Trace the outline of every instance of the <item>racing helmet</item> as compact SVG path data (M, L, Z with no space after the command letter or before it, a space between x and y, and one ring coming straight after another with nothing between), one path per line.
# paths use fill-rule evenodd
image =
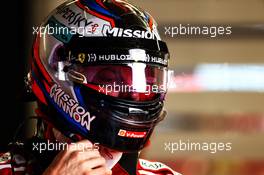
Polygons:
M164 117L166 113L163 109L163 104L167 89L167 83L169 52L165 42L161 40L157 30L157 25L153 18L146 12L123 0L69 0L56 8L45 20L40 26L34 42L30 74L31 80L31 87L42 110L46 112L49 119L53 125L65 135L69 137L73 134L76 134L108 148L124 152L137 152L145 146L155 127Z

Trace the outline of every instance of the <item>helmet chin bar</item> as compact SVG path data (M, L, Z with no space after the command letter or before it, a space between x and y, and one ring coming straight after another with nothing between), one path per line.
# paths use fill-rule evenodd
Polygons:
M163 102L158 99L152 101L144 102L138 102L123 100L113 97L105 95L100 93L95 90L85 87L81 84L76 84L75 88L80 92L83 99L77 99L81 101L84 101L85 105L84 106L92 115L96 116L96 118L91 126L91 130L87 133L82 133L82 136L90 140L95 143L98 143L108 148L124 152L137 152L141 150L145 145L149 139L156 125L166 116L166 112L162 110L163 106Z

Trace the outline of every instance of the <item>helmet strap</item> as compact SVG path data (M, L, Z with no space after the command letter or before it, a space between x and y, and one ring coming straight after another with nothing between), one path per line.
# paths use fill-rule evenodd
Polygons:
M139 153L137 152L133 153L123 153L123 154L119 162L117 163L130 175L134 175L138 173L136 173L137 169L137 165L139 157Z

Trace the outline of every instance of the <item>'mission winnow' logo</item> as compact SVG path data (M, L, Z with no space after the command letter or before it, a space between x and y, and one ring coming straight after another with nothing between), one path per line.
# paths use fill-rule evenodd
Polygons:
M108 25L104 25L102 31L102 32L104 36L119 37L139 38L150 39L158 39L159 41L159 36L152 31L135 30L129 29L118 28L116 27L112 28L112 27Z
M53 98L57 105L72 118L73 118L75 122L79 123L82 127L85 127L89 132L90 130L91 122L96 118L95 116L91 116L89 112L87 111L81 106L73 99L67 94L56 84L54 84L51 88L50 93L50 97Z

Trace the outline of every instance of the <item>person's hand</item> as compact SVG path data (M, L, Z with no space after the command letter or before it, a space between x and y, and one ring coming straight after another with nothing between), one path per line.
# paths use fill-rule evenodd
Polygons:
M105 159L100 155L99 150L91 149L92 143L87 140L84 140L74 144L68 145L68 149L66 149L62 151L58 154L50 165L45 171L43 175L97 175L111 175L112 171L107 169ZM89 147L90 149L76 149L77 145L77 143L79 148L85 148Z

